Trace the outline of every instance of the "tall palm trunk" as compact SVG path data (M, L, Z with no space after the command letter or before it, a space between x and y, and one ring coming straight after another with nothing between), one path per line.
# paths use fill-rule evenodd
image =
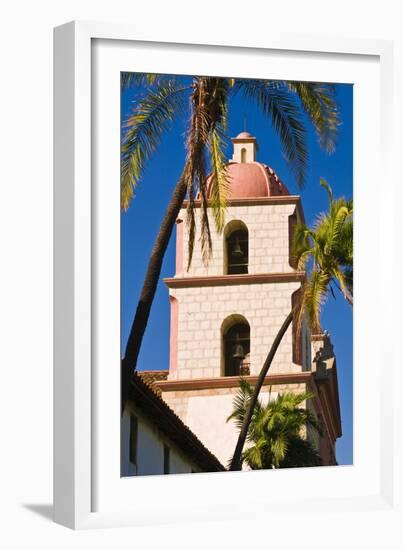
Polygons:
M219 81L213 79L199 78L195 84L192 96L193 112L187 142L188 151L184 169L174 191L163 220L154 246L151 254L145 279L122 362L122 410L127 399L130 377L131 373L135 370L142 342L149 317L159 278L164 257L174 225L187 192L191 203L194 198L194 183L198 184L202 199L201 204L205 216L201 218L202 245L203 247L203 236L208 235L204 245L210 245L210 241L204 184L206 180L204 161L204 154L212 128L218 123L223 114L216 102L222 107L220 98L215 95ZM192 208L190 212L189 259L190 264L194 235L194 220Z
M153 300L155 295L165 253L178 215L187 192L187 187L186 182L182 176L176 186L166 211L162 222L150 257L144 282L127 343L124 356L122 360L122 407L126 401L130 376L135 369L144 334L148 321Z
M252 396L245 417L238 439L234 454L232 460L230 468L232 471L241 469L241 458L242 452L246 439L253 414L258 398L261 389L268 371L283 337L291 323L295 312L292 310L285 319L276 336L261 370Z
M347 302L352 306L353 306L353 296L349 289L345 288L346 289L342 290L343 295Z

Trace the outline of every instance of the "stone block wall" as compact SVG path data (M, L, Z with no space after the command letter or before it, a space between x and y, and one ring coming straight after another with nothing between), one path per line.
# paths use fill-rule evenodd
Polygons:
M226 218L226 224L236 220L242 221L248 228L249 244L249 274L284 272L290 272L294 271L289 262L289 218L296 210L295 204L261 204L263 205L233 206L228 207ZM209 216L212 240L212 256L207 265L203 263L200 244L200 230L199 217L200 209L196 209L195 215L197 224L192 263L189 271L187 271L188 251L188 238L186 223L180 223L177 230L183 233L177 242L183 250L183 254L177 249L177 253L182 260L177 263L177 271L176 276L185 277L224 275L224 256L225 242L224 233L218 235L211 212ZM186 220L186 210L182 209L179 216L179 220Z
M291 309L291 294L300 287L300 283L288 282L196 287L171 289L170 294L177 299L177 344L176 369L171 365L169 379L207 378L221 376L223 367L223 351L222 338L223 324L230 316L242 315L250 324L250 375L258 375L277 332ZM293 364L292 343L292 329L290 325L281 343L270 371L274 373L289 373L301 371L301 366Z

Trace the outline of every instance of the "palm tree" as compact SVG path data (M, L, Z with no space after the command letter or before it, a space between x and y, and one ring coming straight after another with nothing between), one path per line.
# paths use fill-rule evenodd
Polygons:
M297 322L297 330L299 331L304 315L307 320L312 331L320 332L320 314L329 292L333 292L332 285L337 287L351 306L353 305L352 283L353 279L353 201L348 201L343 197L334 201L332 190L325 180L321 179L320 184L327 190L329 197L329 212L321 214L311 230L304 224L297 224L294 234L293 243L293 253L299 268L307 268L312 264L311 270L303 284L299 295L299 299L284 321L274 340L261 370L241 428L231 466L231 470L239 470L241 466L241 460L242 450L246 440L249 426L253 417L253 412L262 386L283 337L294 318Z
M121 154L121 200L123 209L128 210L147 162L156 150L163 134L169 129L176 118L185 112L188 105L190 113L186 145L186 157L183 172L175 188L151 254L143 286L122 362L122 385L126 386L131 372L136 368L137 360L160 274L163 258L177 217L185 197L188 196L187 223L189 234L188 262L190 266L194 244L195 230L194 200L197 195L201 200L201 243L204 261L208 261L211 251L211 240L208 213L208 206L212 207L214 221L219 232L223 230L229 185L224 153L226 135L228 103L230 95L243 94L246 100L256 103L271 122L279 136L284 155L294 173L299 186L303 186L308 162L307 140L304 116L312 123L322 147L328 152L333 151L339 120L339 113L333 85L311 82L297 82L201 77L186 78L126 73L122 79L123 86L139 85L146 89L126 122ZM206 192L207 156L209 160L212 179L209 201Z
M211 248L211 243L205 183L207 177L206 162L206 149L210 149L210 156L212 176L212 205L217 229L222 230L224 221L222 211L225 206L225 191L228 185L222 146L225 134L227 111L228 80L215 78L200 78L193 80L191 87L191 116L187 139L187 151L184 169L172 195L151 254L146 275L122 362L122 409L126 400L130 374L135 369L139 352L155 294L165 252L176 220L186 194L190 197L187 219L189 232L189 266L191 261L195 234L194 200L198 188L201 199L201 226L203 257L207 262ZM122 149L122 180L121 185L122 207L128 207L145 162L154 151L159 141L160 135L174 115L175 109L180 110L183 93L190 89L176 80L162 81L156 80L156 89L151 90L142 101L137 104L135 111L127 122L127 130Z
M310 276L306 283L302 297L305 301L299 311L307 313L311 327L315 332L320 330L319 316L322 305L325 301L329 290L334 294L333 285L337 287L351 306L353 305L353 202L342 197L335 200L331 188L322 177L319 184L327 190L329 197L329 212L321 214L316 221L312 229L301 223L296 225L293 240L293 253L298 269L306 269L309 262L313 262Z
M273 400L269 399L265 406L259 399L255 405L247 436L248 446L242 454L240 463L245 463L252 469L262 469L292 467L321 466L322 462L320 456L314 446L300 434L304 428L311 427L321 434L320 427L315 417L308 409L300 406L306 401L313 397L312 393L295 394L290 392L285 392ZM253 389L245 379L240 379L240 388L233 402L233 411L226 421L234 420L237 427L241 430L245 416L253 395Z

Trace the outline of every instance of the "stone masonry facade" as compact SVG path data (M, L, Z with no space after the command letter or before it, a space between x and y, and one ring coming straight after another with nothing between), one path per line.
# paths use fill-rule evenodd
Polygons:
M222 335L225 324L242 316L247 320L250 326L250 374L258 374L266 357L271 344L281 325L291 309L291 294L300 287L300 283L274 283L272 284L260 284L173 289L172 294L178 301L178 350L177 369L170 372L169 379L179 379L217 377L223 375L223 354ZM301 366L292 364L292 330L290 326L280 345L271 369L273 373L288 373L302 370Z
M242 221L246 226L249 233L249 274L270 273L281 273L294 271L289 262L289 217L293 215L296 210L295 204L256 204L245 206L228 206L225 225L235 221ZM210 212L210 225L212 240L212 256L207 265L203 263L199 240L200 236L199 223L196 231L196 235L192 261L189 271L187 271L187 258L188 243L186 227L182 227L183 235L183 255L182 268L175 275L181 277L224 275L224 253L225 247L224 234L218 234ZM186 221L186 209L180 212L179 219ZM196 211L196 220L199 213Z
M203 285L170 289L170 296L176 300L177 317L171 321L178 324L175 328L177 351L175 365L171 365L169 379L179 379L217 377L223 375L223 330L233 321L243 318L250 324L250 375L258 374L271 344L281 325L291 309L291 295L300 288L300 282L270 282L246 284L215 286L206 280ZM295 204L264 204L249 206L229 206L227 216L227 224L239 221L244 223L248 229L249 247L249 275L283 273L294 273L289 261L289 218L296 210ZM225 231L220 235L214 229L214 224L211 220L213 246L212 257L207 266L203 264L199 243L200 234L196 233L193 261L190 269L186 272L187 258L187 235L183 233L183 257L175 278L222 276L225 270ZM286 373L299 372L302 366L293 363L292 329L290 326L280 345L271 369L272 373ZM180 218L185 219L187 211L181 210ZM178 231L184 230L179 224Z

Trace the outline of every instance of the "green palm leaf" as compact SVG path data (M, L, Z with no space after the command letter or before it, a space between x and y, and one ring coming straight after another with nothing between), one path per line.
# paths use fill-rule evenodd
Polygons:
M307 262L312 255L314 251L313 246L313 233L305 224L301 223L295 226L293 235L292 248L292 255L297 265L298 269L305 269Z
M308 116L316 131L320 146L330 153L334 151L335 147L335 142L340 122L340 114L337 102L335 98L335 88L333 85L315 82L288 82L289 88L297 94Z
M226 195L228 191L228 185L226 173L224 167L224 159L222 150L223 140L223 134L226 126L228 87L229 85L227 79L200 77L194 83L194 88L192 96L192 114L190 128L187 141L187 156L184 174L187 183L189 196L187 222L189 234L188 243L188 270L192 260L195 232L194 200L198 189L201 203L200 214L201 243L203 260L206 264L211 254L212 245L208 213L208 205L206 182L206 154L211 149L211 159L213 171L212 178L213 209L217 230L222 232L223 224L223 217L226 204Z
M133 87L149 87L157 85L161 86L161 84L170 83L177 81L179 82L179 77L172 75L168 75L149 73L121 72L121 80L122 88L125 89Z
M134 195L134 191L140 179L146 163L154 153L160 142L162 136L170 127L176 116L183 110L185 94L190 88L170 81L157 86L146 94L142 99L138 101L133 112L124 125L125 132L122 144L121 159L121 201L123 210L127 210Z
M253 393L253 389L249 383L243 378L241 378L239 383L240 387L237 393L234 398L233 403L233 411L229 417L227 418L227 422L234 420L236 425L239 429L242 425L243 421ZM255 410L258 412L259 408Z
M241 460L247 464L251 469L289 467L291 458L286 462L290 448L292 450L296 466L318 465L318 455L312 445L298 445L295 440L303 439L301 432L303 428L310 426L321 434L321 428L316 418L305 405L308 400L313 398L313 393L307 392L297 394L286 392L277 396L275 400L269 399L268 403L264 405L258 400L254 409L247 437L248 446L242 454ZM241 379L239 389L233 400L233 410L227 421L234 420L236 427L240 430L253 394L253 389L245 379ZM298 451L298 461L297 458L296 447Z
M330 275L321 271L313 270L304 286L303 294L305 302L304 305L303 310L307 312L309 323L314 333L318 333L321 331L320 316L323 306L327 298L328 292L328 287L330 280Z
M312 270L302 288L301 299L296 312L297 325L299 330L305 314L314 331L320 331L320 313L327 296L331 283L335 284L341 291L344 297L352 304L353 256L353 202L342 198L334 199L331 187L322 177L319 184L328 192L329 200L329 211L320 215L317 219L312 229L301 223L295 226L292 244L292 253L298 263L299 268L306 268L312 259Z
M269 118L280 139L283 153L291 169L294 173L298 186L303 187L305 183L305 178L308 162L307 137L299 106L293 94L286 93L287 87L284 83L275 81L253 80L246 79L244 80L237 80L234 87L235 92L240 91L244 94L245 98L256 103Z
M222 129L217 127L212 131L211 138L211 172L210 195L210 204L212 208L216 228L218 232L222 232L225 222L225 215L227 207L230 184L226 161L224 153L225 139L225 135Z

